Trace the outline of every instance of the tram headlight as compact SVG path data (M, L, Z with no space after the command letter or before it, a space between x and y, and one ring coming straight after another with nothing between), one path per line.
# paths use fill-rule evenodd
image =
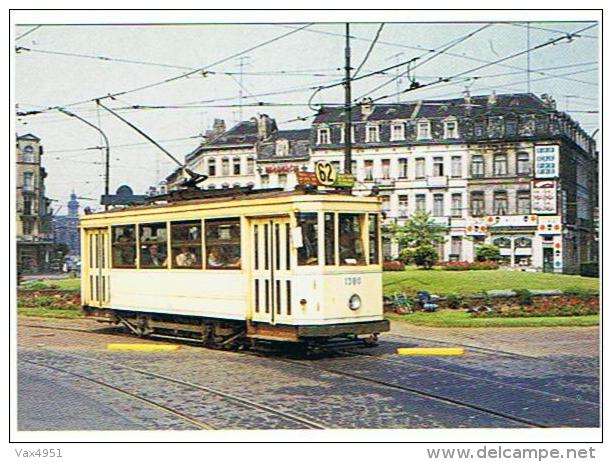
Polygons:
M356 294L353 294L349 299L348 306L351 310L355 311L358 310L361 306L362 302L360 296Z

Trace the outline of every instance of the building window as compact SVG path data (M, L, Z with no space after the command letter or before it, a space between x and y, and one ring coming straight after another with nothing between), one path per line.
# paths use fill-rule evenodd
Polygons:
M517 175L524 176L528 176L531 172L529 154L526 152L518 152L517 155Z
M442 194L434 194L433 201L434 201L433 206L433 216L439 217L444 216L444 195Z
M462 250L462 237L460 236L452 236L451 239L451 254L457 256L461 256Z
M208 176L211 177L215 176L216 174L216 159L212 158L208 160Z
M485 209L484 197L484 193L480 191L476 191L471 193L471 216L483 216Z
M402 218L404 218L408 216L408 195L399 195L398 200L398 216Z
M268 187L269 185L269 176L268 174L265 174L261 175L261 187L264 188Z
M341 127L340 134L340 144L344 144L345 142L345 126L344 123ZM355 125L351 125L351 142L355 144L355 137L356 129Z
M255 170L255 159L252 157L248 157L247 160L247 174L249 175L253 175Z
M508 197L506 191L495 191L494 194L494 215L508 215Z
M357 161L355 160L351 160L351 173L354 175L356 175L357 171Z
M275 146L275 155L278 157L285 157L289 155L289 141L286 139L280 139L276 141Z
M34 177L32 172L24 172L23 175L23 190L26 191L33 191L34 189Z
M318 134L317 143L317 144L321 145L326 144L330 144L330 129L328 128L319 128L317 134Z
M339 161L332 161L331 164L332 165L335 172L339 173L341 170L341 162Z
M452 217L458 218L462 217L462 194L460 193L454 193L451 197L452 201L451 202L451 213Z
M506 120L505 123L505 132L506 136L515 136L517 133L517 127L518 125L516 120Z
M485 122L479 121L474 124L474 136L477 137L483 137L484 135L484 123Z
M303 246L298 248L298 265L316 266L318 263L318 222L317 213L307 212L309 213L297 213L296 215L298 226L301 230Z
M504 176L508 174L507 161L507 154L496 154L494 157L494 176Z
M484 159L482 155L473 155L471 161L471 172L473 177L483 177L484 175Z
M451 161L451 176L454 178L461 178L462 176L462 160L461 156L452 156Z
M34 154L34 150L32 146L29 145L23 148L23 162L31 163L35 163Z
M376 125L370 125L366 127L366 142L378 142L380 141L379 134L379 127Z
M421 121L417 123L417 139L420 140L430 139L431 137L431 126L429 121Z
M24 197L23 200L23 214L26 215L32 215L32 202L30 197Z
M415 198L415 210L419 212L421 211L425 211L426 209L426 196L423 194L417 194Z
M222 176L229 176L230 172L230 162L228 158L223 158L222 161Z
M171 222L171 244L172 268L202 268L202 246L201 221L193 221Z
M368 181L372 181L373 179L373 161L371 160L367 160L364 162L365 174L365 180Z
M408 174L408 163L406 158L402 158L398 160L399 166L399 178L407 178Z
M390 141L394 141L403 140L405 139L405 127L403 123L395 123L391 125L391 132Z
M388 159L383 159L382 162L382 178L385 179L390 179L390 160Z
M383 211L388 213L390 210L390 196L388 195L383 195L381 196L382 202L382 207Z
M23 234L27 236L31 235L33 231L33 226L32 222L28 220L23 222Z
M433 162L433 176L443 176L444 174L444 161L443 157L434 157Z
M444 137L447 139L457 139L458 137L458 126L456 121L454 120L447 120L444 124Z
M241 263L241 242L240 219L236 218L228 218L230 219L208 220L205 223L206 269L240 269Z
M517 214L529 214L530 212L531 206L530 191L517 191Z
M152 223L139 225L140 268L167 268L167 227L166 223Z
M287 184L287 174L279 174L278 176L279 186L283 188L285 188Z
M499 248L502 249L502 248L507 249L511 248L511 241L509 238L505 237L500 237L493 240L493 244Z
M338 215L339 231L339 237L340 265L361 265L365 264L364 246L362 228L363 230L364 215L360 214L348 214L342 213Z
M423 158L417 158L415 161L415 176L417 179L421 179L425 177L425 159Z
M241 161L239 157L235 157L233 160L233 174L236 175L240 175L241 173Z
M516 248L531 248L532 246L532 241L530 238L524 237L519 237L514 240L515 249Z
M112 268L136 268L136 240L135 225L127 225L123 226L112 226Z

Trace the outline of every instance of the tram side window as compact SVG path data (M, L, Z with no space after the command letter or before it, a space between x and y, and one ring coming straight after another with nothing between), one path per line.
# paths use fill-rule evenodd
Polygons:
M139 238L140 252L140 268L167 268L168 264L167 254L167 227L165 222L163 223L155 223L139 225L140 234Z
M313 266L318 264L318 222L317 213L308 212L310 213L296 213L297 225L301 228L302 234L302 247L298 247L298 264Z
M193 221L171 222L171 246L172 268L202 268L202 244L201 223L199 220Z
M340 265L362 265L365 263L362 227L363 227L364 215L360 214L339 214L339 232L340 240L339 244L340 252Z
M127 225L123 226L112 226L112 264L113 268L136 268L136 242L135 225Z
M335 213L324 213L324 228L325 238L324 242L325 252L325 265L335 265L335 247L336 243L335 222Z
M240 220L236 218L205 221L206 239L205 243L206 247L206 269L240 269L241 265L241 237Z
M370 214L369 217L369 264L373 264L375 265L380 264L379 251L379 229L378 214Z

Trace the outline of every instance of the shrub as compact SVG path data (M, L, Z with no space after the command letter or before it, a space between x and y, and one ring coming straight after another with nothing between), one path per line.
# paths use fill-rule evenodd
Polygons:
M383 264L383 271L404 271L405 269L405 265L400 261L385 261Z
M474 270L494 270L499 268L499 264L493 261L473 262L461 261L463 262L441 262L436 264L442 268L442 269L451 271Z
M425 269L431 269L438 259L438 254L436 250L433 246L429 245L422 245L415 248L413 252L414 252L414 262L417 266L422 267Z
M456 294L450 294L445 297L446 305L446 306L451 309L456 309L460 308L463 302L462 298L460 297Z
M414 250L410 248L403 248L399 253L399 257L398 257L401 262L407 265L413 264L414 262Z
M599 276L599 263L597 262L586 262L580 264L580 270L579 272L581 276L598 278Z
M492 261L496 262L500 260L501 257L499 248L497 246L488 244L483 244L478 247L476 253L476 261Z
M522 306L528 305L527 306L533 305L533 296L531 292L529 290L525 289L516 289L514 291L516 295L518 304Z
M472 317L552 317L575 316L595 315L599 313L599 301L598 297L569 297L563 300L554 299L541 301L529 306L520 306L498 311L472 313Z

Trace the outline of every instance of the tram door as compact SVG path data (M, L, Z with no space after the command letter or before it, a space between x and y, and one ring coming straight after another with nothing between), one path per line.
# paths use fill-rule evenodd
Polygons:
M292 264L290 239L291 231L289 217L275 217L271 218L259 218L251 220L252 256L251 260L252 290L252 320L256 322L268 322L272 324L289 322L292 315L292 291L291 270Z
M110 264L109 259L109 234L107 228L86 230L87 253L86 272L84 276L88 278L87 283L86 304L90 306L99 307L109 301L110 288L109 285L109 268Z

